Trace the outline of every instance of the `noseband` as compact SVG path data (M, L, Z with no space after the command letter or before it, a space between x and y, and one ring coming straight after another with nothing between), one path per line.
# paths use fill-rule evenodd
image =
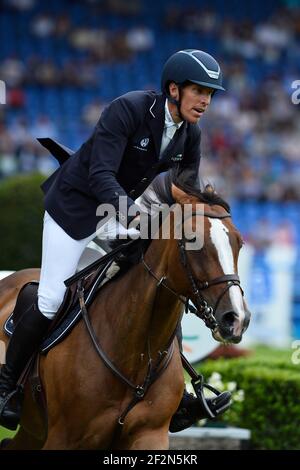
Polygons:
M220 302L225 293L233 286L238 286L241 290L243 296L244 294L240 284L240 279L238 275L234 274L230 274L221 276L208 281L200 282L194 277L190 263L187 254L188 251L185 247L185 241L182 239L178 241L178 245L180 253L180 260L186 272L191 285L194 298L195 308L189 301L189 297L184 297L168 286L166 277L158 278L147 263L142 259L144 266L151 276L155 278L158 282L157 287L162 286L176 295L179 300L185 304L186 313L189 310L204 321L205 325L213 331L214 331L218 328L218 324L215 315ZM217 299L214 307L209 306L202 293L202 291L214 285L222 284L223 283L227 284ZM186 221L189 217L198 215L211 218L218 219L230 218L232 216L229 213L218 215L205 212L194 211L185 219Z

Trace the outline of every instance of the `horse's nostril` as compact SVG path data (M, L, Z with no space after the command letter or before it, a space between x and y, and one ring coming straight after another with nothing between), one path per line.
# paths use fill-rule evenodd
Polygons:
M236 315L234 312L230 311L231 312L226 312L223 316L221 322L223 327L227 329L231 328L233 327L236 316Z

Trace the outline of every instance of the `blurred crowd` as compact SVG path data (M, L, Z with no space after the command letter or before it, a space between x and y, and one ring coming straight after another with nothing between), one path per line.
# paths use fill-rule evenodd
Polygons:
M213 183L219 191L229 198L264 201L300 200L300 130L299 105L292 103L293 82L300 79L300 9L287 4L277 8L264 20L238 19L233 15L221 16L217 10L187 5L187 2L165 7L159 23L141 22L142 0L136 0L90 0L85 2L77 0L72 5L84 4L87 17L99 18L113 15L127 26L112 29L103 21L88 27L89 21L73 25L71 13L63 7L58 16L50 12L33 14L26 33L35 41L48 37L55 44L66 43L71 53L61 64L51 56L45 58L33 52L25 58L17 53L0 59L0 77L7 85L7 106L0 105L0 179L21 172L40 171L47 174L54 170L56 163L35 141L36 136L45 136L63 139L60 124L45 113L28 118L27 92L30 87L79 90L88 88L95 91L92 99L82 107L79 114L75 118L83 130L83 135L90 133L108 100L101 92L107 85L101 78L102 67L122 63L130 77L136 60L142 56L160 62L161 68L168 55L176 50L166 47L164 54L157 52L165 46L160 42L170 34L185 38L192 37L196 47L215 54L222 64L226 81L226 93L216 95L209 110L200 123L203 132L201 177ZM20 15L35 8L36 0L6 0L2 8ZM152 86L159 90L159 76L144 83L145 88ZM181 48L191 47L189 43L183 42Z

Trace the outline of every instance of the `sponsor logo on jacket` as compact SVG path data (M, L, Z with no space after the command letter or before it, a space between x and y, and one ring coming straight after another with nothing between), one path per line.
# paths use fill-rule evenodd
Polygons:
M183 154L179 154L175 156L173 156L172 155L171 160L177 162L177 161L181 161L183 158Z
M149 149L147 147L149 143L150 139L147 137L143 138L142 138L139 144L140 145L134 145L134 149L135 148L139 150L146 151Z

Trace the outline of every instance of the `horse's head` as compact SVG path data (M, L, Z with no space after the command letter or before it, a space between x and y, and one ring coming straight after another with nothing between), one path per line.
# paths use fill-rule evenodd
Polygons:
M238 343L249 324L250 316L240 284L237 267L239 252L243 243L241 235L232 222L230 212L230 206L208 185L203 192L180 181L176 177L175 184L171 183L173 176L171 172L164 176L157 178L139 202L145 208L147 212L153 214L152 207L158 204L159 210L165 205L174 209L165 220L171 228L170 234L167 251L167 275L159 280L151 268L144 263L149 273L170 291L183 301L191 299L195 307L195 312L211 330L215 339L219 341ZM163 233L164 223L160 227L160 238L166 239ZM177 229L178 225L182 227L179 235Z
M241 341L243 333L247 329L250 318L250 313L245 302L238 275L237 266L239 252L243 243L241 235L232 222L228 204L219 197L210 186L206 187L204 192L193 191L192 195L188 189L184 191L173 185L172 190L173 199L184 209L188 204L191 209L188 216L183 210L184 232L193 233L198 237L198 246L191 243L184 237L179 241L180 263L182 265L181 276L187 279L186 287L189 291L185 294L191 299L196 307L197 313L211 329L215 340L237 343ZM179 276L179 271L175 274Z

